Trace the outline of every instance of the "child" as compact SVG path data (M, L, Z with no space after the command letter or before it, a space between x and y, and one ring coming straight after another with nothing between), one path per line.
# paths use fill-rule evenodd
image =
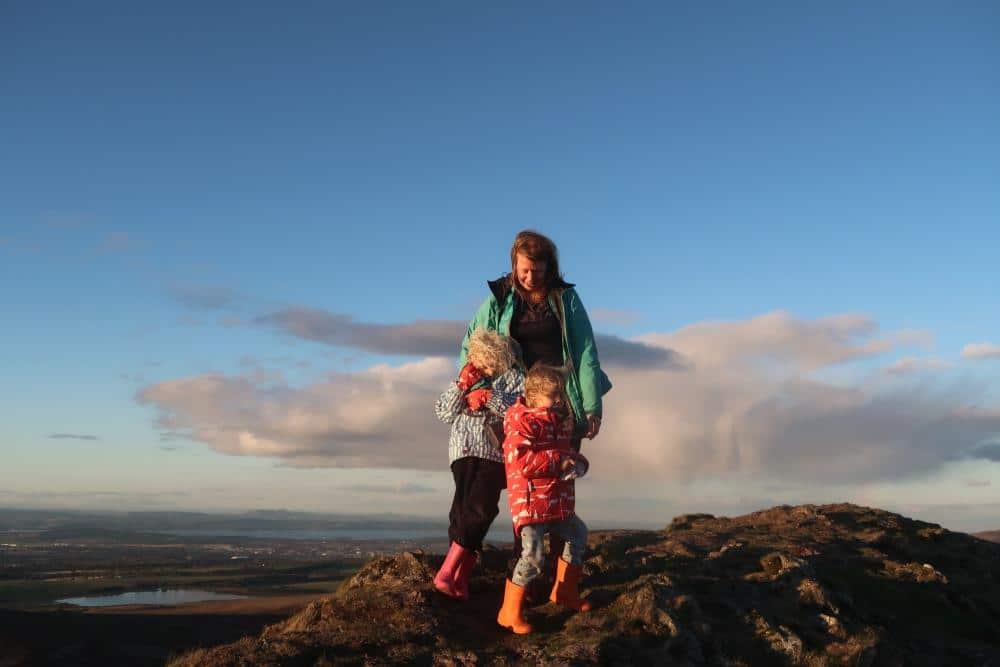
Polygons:
M524 397L512 406L505 415L503 449L510 507L516 535L521 534L522 551L511 578L506 581L503 605L497 617L498 624L520 634L530 633L532 628L522 616L525 587L541 573L544 565L543 539L546 531L565 540L562 558L558 559L556 580L549 599L578 611L588 611L591 604L579 598L577 586L582 570L582 561L588 534L586 526L574 512L575 500L574 479L585 474L589 466L587 460L572 449L573 423L565 398L563 377L558 369L537 364L528 373L524 386Z
M449 443L449 457L455 483L455 492L450 512L449 538L451 543L443 564L434 579L434 586L444 594L462 600L468 600L468 581L478 551L491 524L499 512L499 496L506 484L500 441L496 434L502 431L502 416L523 392L524 373L517 362L512 340L498 333L478 328L470 337L467 363L461 370L457 381L450 384L437 401L436 414L443 422L451 424Z

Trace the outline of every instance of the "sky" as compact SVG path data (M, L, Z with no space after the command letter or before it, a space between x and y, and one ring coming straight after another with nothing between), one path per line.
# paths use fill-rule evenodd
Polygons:
M1000 223L1000 8L990 2L760 3L396 3L69 3L9 2L0 7L0 453L0 506L235 511L259 508L446 516L452 490L444 425L433 420L433 401L452 378L463 328L487 293L485 282L509 269L509 245L519 229L534 228L555 239L566 279L576 284L599 336L602 363L613 382L601 435L583 444L592 472L577 484L581 517L605 525L662 525L681 512L742 513L781 503L848 501L886 508L962 530L1000 529L1000 309L996 308Z

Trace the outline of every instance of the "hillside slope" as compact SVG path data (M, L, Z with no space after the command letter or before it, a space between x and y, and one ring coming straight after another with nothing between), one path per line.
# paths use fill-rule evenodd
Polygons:
M517 637L494 624L502 593L506 553L488 549L472 580L473 601L463 604L435 593L430 580L442 557L407 553L372 561L334 595L310 605L286 621L269 627L259 636L181 656L172 666L216 665L511 664L842 665L1000 665L1000 545L880 510L844 505L778 507L731 519L694 514L678 517L662 531L609 531L592 534L582 589L598 607L588 614L575 614L547 602L526 611L537 632Z

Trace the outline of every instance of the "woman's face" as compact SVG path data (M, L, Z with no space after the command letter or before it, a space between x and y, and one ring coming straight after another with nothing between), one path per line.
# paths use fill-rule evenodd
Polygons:
M534 261L519 252L516 256L515 269L515 277L522 288L529 292L533 292L544 288L547 265L545 261Z

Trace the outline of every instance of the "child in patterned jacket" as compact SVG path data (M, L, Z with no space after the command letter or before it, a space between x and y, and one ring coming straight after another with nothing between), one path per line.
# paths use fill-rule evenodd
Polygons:
M563 375L559 369L536 364L528 373L524 385L524 397L516 402L505 414L503 447L509 500L515 535L521 534L522 551L511 578L506 580L504 600L496 621L520 635L533 631L522 615L525 587L542 573L545 558L543 540L546 532L565 540L562 556L557 563L557 577L549 599L578 611L588 611L592 605L578 596L578 588L588 533L586 525L575 513L575 479L585 474L589 467L588 460L572 448L573 422L566 400Z
M491 524L499 512L499 496L506 483L500 442L503 414L523 393L524 374L510 338L486 329L478 329L470 336L467 360L458 377L441 395L436 404L436 414L442 421L452 425L449 440L449 460L455 483L455 491L449 517L450 548L440 569L434 579L434 586L444 594L462 600L469 599L468 581L479 550Z

